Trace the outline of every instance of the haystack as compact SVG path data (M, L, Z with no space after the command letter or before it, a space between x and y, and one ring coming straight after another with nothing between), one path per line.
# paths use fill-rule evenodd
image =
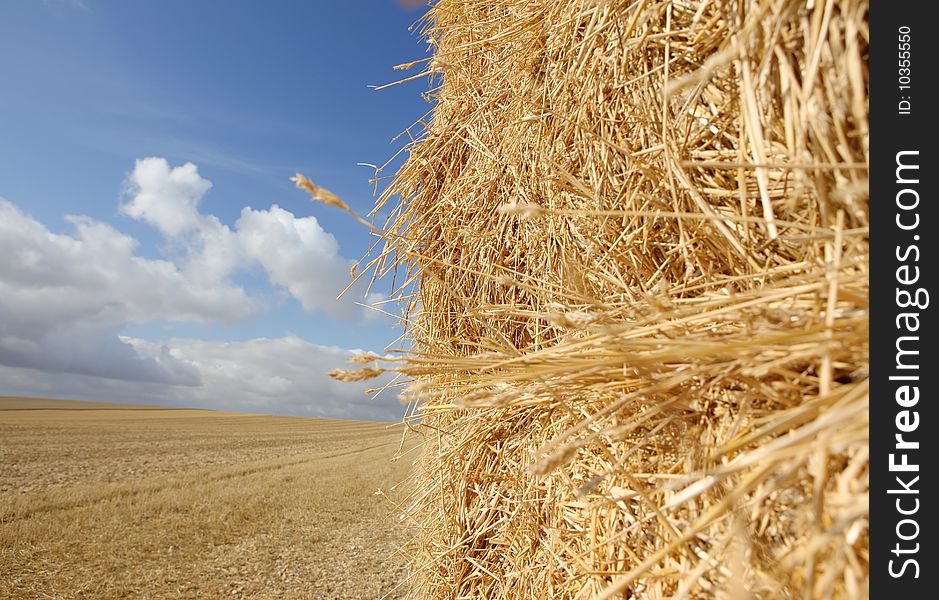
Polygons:
M496 598L860 598L868 592L868 1L439 0L422 22L434 58L414 64L429 75L434 107L378 207L393 214L384 227L385 250L368 264L375 276L394 274L410 341L401 362L387 365L411 378L403 396L414 405L409 418L424 440L405 520L413 527L411 597L419 599Z

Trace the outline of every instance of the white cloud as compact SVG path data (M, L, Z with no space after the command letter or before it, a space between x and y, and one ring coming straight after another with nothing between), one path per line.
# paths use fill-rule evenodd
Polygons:
M390 302L388 294L380 292L370 292L367 295L363 304L363 321L371 323L378 323L390 326L397 323L397 319L393 317L395 308L394 302Z
M198 209L198 205L204 195L212 186L211 182L201 177L196 166L190 162L178 167L170 167L165 158L149 157L136 161L135 167L128 178L127 185L131 200L121 206L122 211L133 218L147 222L167 236L176 236L202 228L204 219Z
M291 213L274 204L269 210L256 210L244 208L236 225L237 234L246 255L263 267L270 281L286 289L308 312L320 307L332 314L354 315L353 306L348 300L337 302L336 298L349 280L349 270L354 262L340 257L337 240L322 228L314 217L297 218Z
M337 302L336 297L346 286L353 261L341 257L337 240L322 228L314 216L298 217L274 204L267 211L245 207L232 230L214 216L201 213L198 208L202 198L212 187L211 182L201 177L196 166L191 163L172 168L164 158L150 157L137 161L126 183L129 199L120 209L129 216L152 225L167 237L170 242L185 249L184 267L193 279L224 280L237 270L260 266L271 283L285 290L308 312L322 310L330 314L352 318L361 315L350 298Z
M203 386L196 388L179 388L176 398L182 404L214 407L255 412L273 412L320 417L397 419L403 413L402 408L393 390L387 390L376 400L365 394L365 389L379 387L385 379L357 383L339 382L330 378L327 373L334 368L350 368L347 362L354 352L341 348L314 344L294 336L283 338L225 342L177 339L156 344L140 340L127 340L142 356L155 357L166 352L197 370L202 378Z
M348 282L351 262L341 256L337 240L311 216L299 218L275 204L266 210L245 208L232 228L198 207L212 186L191 162L174 168L163 158L139 159L127 181L128 200L120 207L126 215L151 225L164 236L169 253L164 260L138 256L138 242L108 224L83 216L66 216L75 232L58 235L11 203L0 199L0 392L102 400L148 402L297 415L393 419L403 412L392 392L377 402L364 395L367 384L338 383L325 374L344 365L351 351L318 345L294 337L227 342L177 339L159 342L121 337L124 327L158 320L227 323L241 322L264 311L267 304L231 280L238 271L261 268L271 285L283 289L307 310L365 320L351 297L339 303L334 298ZM383 300L378 293L368 299Z
M262 308L261 303L248 297L242 288L221 282L202 283L189 276L170 261L144 258L135 255L137 241L117 231L109 225L84 217L66 217L75 226L75 236L55 234L11 203L0 198L0 268L1 312L5 326L24 332L44 331L61 322L112 323L141 323L157 318L200 321L235 321L244 319Z
M200 386L172 386L154 382L135 382L58 372L47 374L38 379L32 370L0 365L0 394L30 394L51 397L123 402L133 402L250 412L284 414L312 417L398 420L404 412L392 388L375 398L366 394L366 389L380 387L388 378L382 378L368 382L340 383L326 376L332 368L349 368L346 362L353 352L339 348L316 345L296 337L257 339L235 342L214 342L182 339L157 342L122 338L141 358L160 359L168 357L198 374Z
M199 321L238 321L262 309L261 303L248 297L242 288L226 283L213 282L209 285L187 276L171 262L135 256L136 241L105 224L83 217L68 217L75 228L75 236L55 234L4 199L0 200L0 286L0 364L149 381L160 381L190 385L197 383L197 376L169 360L143 359L116 338L116 333L126 324L143 323L158 318Z
M193 366L168 353L157 353L147 356L140 355L133 346L120 340L118 328L112 327L100 327L81 324L63 324L55 329L51 335L31 339L12 336L0 336L0 364L38 370L49 373L86 375L135 383L144 382L175 386L197 386L202 384L201 375Z

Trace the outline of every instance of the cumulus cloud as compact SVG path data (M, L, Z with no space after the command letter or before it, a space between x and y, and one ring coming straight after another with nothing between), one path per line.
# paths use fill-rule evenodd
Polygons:
M121 336L125 326L163 320L214 323L244 322L268 309L262 295L250 294L233 280L238 271L262 270L270 284L292 296L304 309L365 321L375 311L364 311L350 299L334 300L349 280L351 261L342 257L337 240L311 216L301 218L274 204L269 209L244 208L232 228L200 210L200 202L213 186L192 163L174 167L161 157L138 159L125 184L126 199L119 208L125 215L154 227L167 243L163 259L138 256L138 242L108 224L85 216L65 216L74 229L70 234L56 234L6 199L0 198L0 363L0 392L121 401L137 401L297 415L391 419L400 416L401 408L393 394L381 402L367 399L364 384L340 384L327 377L328 370L343 366L351 351L318 345L293 337L228 342L189 340L150 341ZM385 296L372 294L368 300L381 301Z
M121 402L133 401L143 403L313 417L390 420L399 420L404 411L392 389L376 397L365 393L367 388L381 386L387 379L355 383L338 383L327 376L329 369L346 367L352 351L314 344L296 337L276 338L231 342L219 342L179 339L157 342L126 338L122 340L142 357L155 359L167 357L197 372L201 382L199 386L173 386L147 381L137 382L55 372L37 379L34 371L0 364L0 379L3 383L2 393L39 395L51 397Z
M314 216L299 217L275 204L268 209L244 208L233 229L220 222L216 216L199 212L199 203L213 185L198 173L197 167L190 162L173 168L164 158L150 157L137 161L125 184L129 200L121 206L122 213L152 225L172 242L185 248L184 269L194 278L209 280L227 279L236 270L260 267L271 283L283 289L308 312L322 310L333 315L353 318L362 315L351 300L336 301L336 297L345 287L353 261L342 257L335 237L324 230Z
M55 234L5 199L0 198L0 254L5 258L0 263L0 295L4 300L0 305L4 326L22 332L46 331L61 322L112 323L141 323L157 318L199 321L238 321L258 312L264 305L248 297L243 289L228 282L204 282L190 276L170 261L143 258L135 254L137 242L107 224L84 217L66 217L75 227L75 236Z
M182 404L217 407L223 402L227 410L241 410L253 412L275 412L315 417L398 419L404 411L392 390L374 398L365 393L367 388L380 387L387 379L355 383L337 382L327 375L334 368L349 368L347 362L354 352L342 348L318 345L294 336L276 339L255 339L244 341L228 342L176 339L156 344L136 339L126 339L142 356L154 357L166 353L198 370L204 383L200 388L178 389L176 399Z
M150 157L136 161L135 167L128 178L127 185L131 200L121 206L122 211L133 218L147 222L166 235L175 236L201 228L204 220L198 209L201 199L212 186L211 182L201 177L196 166L191 163L172 168L164 158Z
M198 321L238 321L262 309L261 303L248 297L239 286L215 282L209 285L191 278L169 261L145 259L135 255L136 241L107 225L84 217L68 217L75 229L75 236L55 234L3 198L0 202L0 286L0 364L90 374L127 379L193 385L199 380L193 372L169 359L143 359L115 336L124 325L161 318Z
M244 208L236 224L237 234L246 255L263 267L270 281L286 289L308 312L320 307L332 314L352 315L350 301L336 302L336 296L345 286L353 262L342 258L335 238L322 229L315 217L296 218L293 214L273 204L269 210L256 210Z
M101 328L78 323L64 325L54 330L54 335L33 339L6 336L0 337L0 363L14 367L22 367L49 372L86 375L117 380L155 383L178 386L195 386L202 385L201 375L197 369L167 352L160 352L147 356L140 355L133 346L119 338L119 329L112 327Z

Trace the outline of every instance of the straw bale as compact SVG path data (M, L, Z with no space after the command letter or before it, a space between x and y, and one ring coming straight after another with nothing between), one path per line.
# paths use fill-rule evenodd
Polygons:
M409 156L375 207L392 212L382 234L386 244L368 264L374 277L393 276L407 329L409 350L391 368L408 377L409 422L424 438L405 519L412 527L412 598L858 598L866 595L868 576L868 1L439 0L422 22L434 58L418 64L430 81L433 107L408 148Z

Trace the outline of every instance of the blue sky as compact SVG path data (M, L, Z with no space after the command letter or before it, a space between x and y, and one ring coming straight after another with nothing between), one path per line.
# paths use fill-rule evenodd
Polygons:
M56 234L67 237L30 251L52 255L81 237L67 215L83 216L136 243L123 265L137 260L168 261L183 273L197 262L193 253L216 231L240 240L249 234L237 228L246 208L259 212L255 232L270 231L277 219L314 235L313 245L338 241L337 265L362 256L368 244L368 232L343 213L309 202L287 179L297 170L340 195L361 214L368 211L374 198L370 170L355 163L383 163L401 147L390 140L431 108L420 96L428 84L422 80L376 92L368 87L402 78L391 66L426 57L426 46L411 27L423 13L392 2L229 2L218 0L148 2L39 0L0 3L0 196L10 205L5 224L44 237ZM160 360L144 353L158 343L168 353L173 347L207 342L243 344L259 338L299 340L314 347L379 349L401 333L387 321L334 312L310 300L310 284L342 288L340 277L301 283L296 265L267 264L247 257L218 280L230 292L236 288L265 306L247 316L213 318L211 311L192 319L165 308L144 310L136 299L101 297L101 306L120 304L124 309L93 332L96 340L119 335L128 349L134 339L137 360ZM141 394L115 383L135 379L41 364L23 358L22 346L38 342L22 332L11 338L10 331L33 316L0 309L0 336L6 330L7 355L0 337L0 364L16 373L0 373L0 392L88 396L117 384L121 400L160 400L160 389ZM144 207L147 191L137 162L152 156L165 162L148 164L154 177L175 178L192 175L181 189L208 189L198 197L198 224L182 236L167 235L165 218ZM24 305L36 305L39 292L25 249L36 240L8 236L9 254L7 290L21 293ZM94 257L91 239L84 239L85 250L73 256L75 272ZM153 183L161 207L174 206L160 180ZM271 405L261 410L316 414L323 412ZM255 238L257 247L276 248L290 241ZM171 381L167 401L186 402ZM62 321L72 340L80 323ZM188 162L197 168L197 176L178 171ZM198 401L208 404L213 391L205 390Z

